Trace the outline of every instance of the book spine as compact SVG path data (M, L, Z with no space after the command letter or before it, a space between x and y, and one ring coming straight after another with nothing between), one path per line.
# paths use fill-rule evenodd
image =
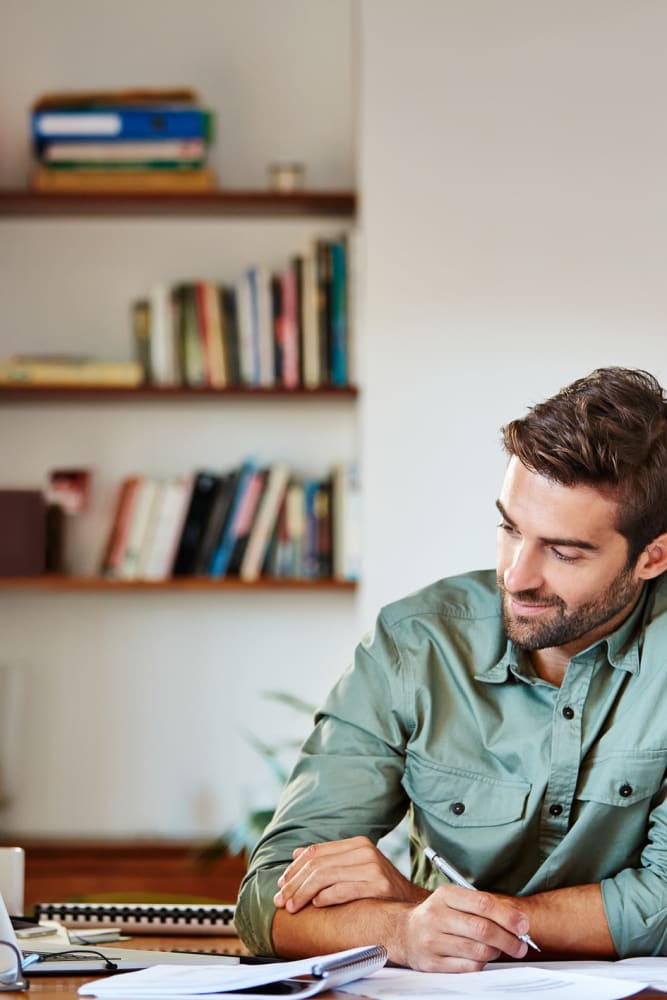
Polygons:
M57 385L80 386L111 386L132 388L141 385L144 377L142 365L138 361L116 362L95 361L76 363L40 361L15 361L11 360L0 362L0 384L18 384L52 386Z
M147 139L205 139L209 132L208 113L202 109L192 108L177 108L165 109L158 106L152 109L122 108L103 110L34 111L31 117L34 139L74 139L79 141L103 139L107 140L118 139L128 140Z
M346 251L344 241L333 241L330 246L331 264L331 294L330 305L331 381L333 385L342 386L346 385L348 381L347 350L347 282Z

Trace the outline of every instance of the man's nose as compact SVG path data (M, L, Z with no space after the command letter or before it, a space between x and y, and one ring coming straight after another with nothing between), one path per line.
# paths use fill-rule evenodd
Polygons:
M517 547L513 554L513 558L503 574L503 582L508 591L515 594L523 591L538 590L544 582L542 572L540 555L533 549L529 549L525 544Z

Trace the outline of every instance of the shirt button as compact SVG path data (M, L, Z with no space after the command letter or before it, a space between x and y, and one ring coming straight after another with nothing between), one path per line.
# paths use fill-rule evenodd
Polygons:
M630 797L633 793L633 788L627 783L622 784L619 789L619 794L623 797Z
M571 706L565 706L562 710L562 714L566 720L571 720L574 718L575 713Z
M561 815L563 811L563 806L559 803L554 803L549 807L549 811L552 816L556 817Z
M465 809L465 804L462 802L455 802L450 805L450 810L456 815L460 815L464 813Z

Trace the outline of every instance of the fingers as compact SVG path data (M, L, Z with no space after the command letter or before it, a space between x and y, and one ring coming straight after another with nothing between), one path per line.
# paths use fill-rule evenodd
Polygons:
M421 953L420 968L426 963L431 971L435 969L455 971L472 971L470 964L479 969L487 962L494 960L502 953L517 959L523 958L528 950L527 944L519 940L517 935L528 932L528 921L523 913L512 903L488 893L472 891L455 886L438 888L425 903L415 909L411 918L413 943Z
M364 838L351 838L350 840L325 843L298 849L294 853L294 860L277 881L279 889L274 898L275 905L295 913L308 904L327 906L362 898L390 896L391 888L390 882L378 862L379 853L374 846Z

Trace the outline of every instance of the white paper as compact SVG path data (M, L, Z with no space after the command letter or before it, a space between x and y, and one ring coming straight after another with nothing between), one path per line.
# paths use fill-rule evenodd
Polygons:
M561 969L552 970L516 964L512 968L490 969L475 973L426 973L403 969L383 969L366 978L338 987L340 991L350 994L374 998L378 1000L394 1000L442 997L452 1000L467 1000L472 996L492 995L497 1000L506 1000L520 996L528 1000L535 998L543 999L545 994L556 1000L616 1000L640 991L647 984L639 981L585 975Z
M652 988L667 992L667 958L659 957L635 957L627 959L614 961L594 960L565 961L549 962L531 961L531 966L545 969L578 972L593 976L602 976L616 979L641 981ZM492 967L505 969L516 967L516 963L494 963Z
M160 965L134 972L125 973L89 982L79 987L78 994L105 997L163 997L168 998L185 997L211 993L232 993L236 990L260 986L286 979L310 974L315 966L346 958L351 962L367 953L368 947L350 949L332 954L285 962L265 963L254 965L188 965L184 957L184 965ZM313 991L328 988L323 981L318 981Z

